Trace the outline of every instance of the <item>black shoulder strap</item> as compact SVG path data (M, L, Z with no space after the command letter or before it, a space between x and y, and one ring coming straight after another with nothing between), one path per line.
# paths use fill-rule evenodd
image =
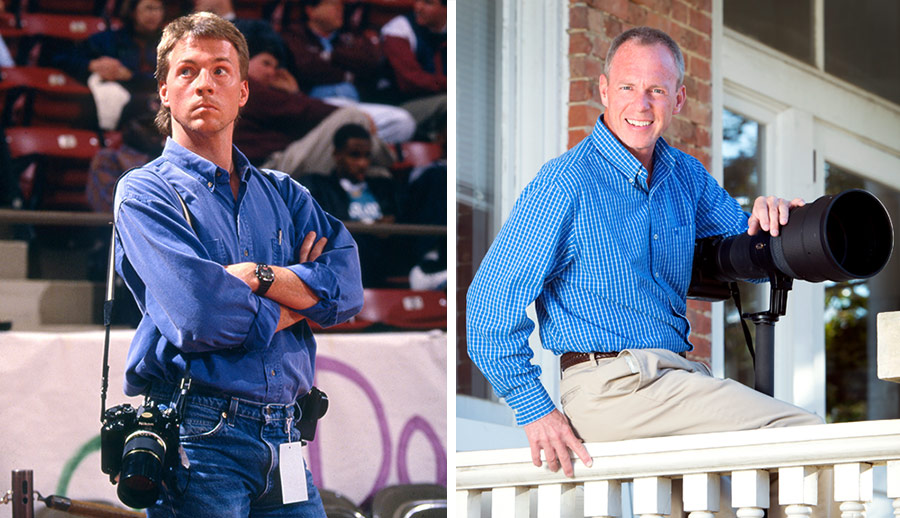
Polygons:
M101 422L103 421L106 405L106 398L108 390L109 372L108 358L112 313L114 302L115 268L114 270L116 237L115 214L114 210L113 217L107 275L106 280L106 294L103 309L103 316L105 332L101 387ZM152 173L172 188L181 206L183 214L190 228L194 231L193 219L187 206L182 197L171 183L158 174ZM133 168L120 175L114 187L114 194L120 180L128 173L137 168ZM186 359L187 365L185 378L189 380L190 374L190 360Z

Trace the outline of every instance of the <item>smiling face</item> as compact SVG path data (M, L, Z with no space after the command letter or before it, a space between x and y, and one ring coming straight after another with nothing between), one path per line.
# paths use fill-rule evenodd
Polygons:
M249 92L247 81L240 77L238 52L229 41L221 39L188 37L177 42L169 56L170 65L165 80L159 87L161 103L172 111L172 137L182 145L186 135L191 134L195 137L210 138L226 130L229 138L240 107L247 103Z
M602 103L606 108L603 119L612 134L650 171L655 143L669 126L674 115L679 113L685 102L685 87L678 83L678 69L671 51L661 44L645 45L629 40L620 46L609 65L609 76L601 75L599 88Z

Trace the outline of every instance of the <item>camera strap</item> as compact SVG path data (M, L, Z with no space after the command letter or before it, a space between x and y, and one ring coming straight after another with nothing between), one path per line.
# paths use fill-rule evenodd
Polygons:
M101 422L103 422L105 413L109 379L109 367L108 363L111 325L114 303L115 281L116 276L115 267L115 246L117 234L115 223L115 212L114 210L107 270L105 298L103 308L104 334L104 344L101 389ZM179 385L179 403L183 405L184 397L191 385L190 368L190 358L185 356L186 365L185 374ZM183 214L190 228L194 231L193 219L184 200L172 184L159 175L152 173L170 186L181 206ZM133 168L122 174L117 180L112 191L116 192L119 181L127 175Z
M735 304L747 346L755 370L756 361L755 354L752 342L752 338L742 308L738 282L730 282L729 286L732 298Z

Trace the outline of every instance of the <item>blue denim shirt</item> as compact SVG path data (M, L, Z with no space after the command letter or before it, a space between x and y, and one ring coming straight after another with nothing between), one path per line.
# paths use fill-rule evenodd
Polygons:
M533 355L527 341L535 325L526 315L526 307L534 300L543 347L557 354L573 351L618 351L628 348L664 348L677 352L691 350L686 304L695 239L716 235L735 235L747 229L747 215L696 159L669 146L662 138L654 147L653 173L648 187L648 171L609 131L600 117L591 135L567 152L545 164L532 182L525 188L479 268L467 295L467 341L470 355L497 391L517 413L517 422L524 425L549 413L555 407L539 380L540 367L529 363Z
M116 269L134 295L143 316L129 350L125 376L125 394L145 393L152 382L176 383L184 373L186 356L191 358L191 374L196 387L263 402L288 404L312 387L316 344L306 321L275 333L281 311L278 303L254 294L246 283L226 272L223 266L247 261L288 267L322 300L299 313L325 327L347 320L361 309L363 298L356 244L343 225L320 208L306 189L283 173L267 172L275 181L270 181L235 148L233 154L235 171L242 179L237 200L233 197L228 172L168 139L161 157L124 175L117 188L114 209L117 234L115 253ZM310 230L329 239L323 254L313 262L297 263L300 244ZM173 187L185 201L192 219L193 227L186 220Z

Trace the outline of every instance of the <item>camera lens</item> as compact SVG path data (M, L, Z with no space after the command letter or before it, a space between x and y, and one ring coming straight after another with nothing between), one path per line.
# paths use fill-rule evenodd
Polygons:
M117 494L123 503L134 508L145 508L154 504L157 499L159 482L162 474L166 451L165 441L157 434L148 430L137 430L126 439L123 451L122 467Z

